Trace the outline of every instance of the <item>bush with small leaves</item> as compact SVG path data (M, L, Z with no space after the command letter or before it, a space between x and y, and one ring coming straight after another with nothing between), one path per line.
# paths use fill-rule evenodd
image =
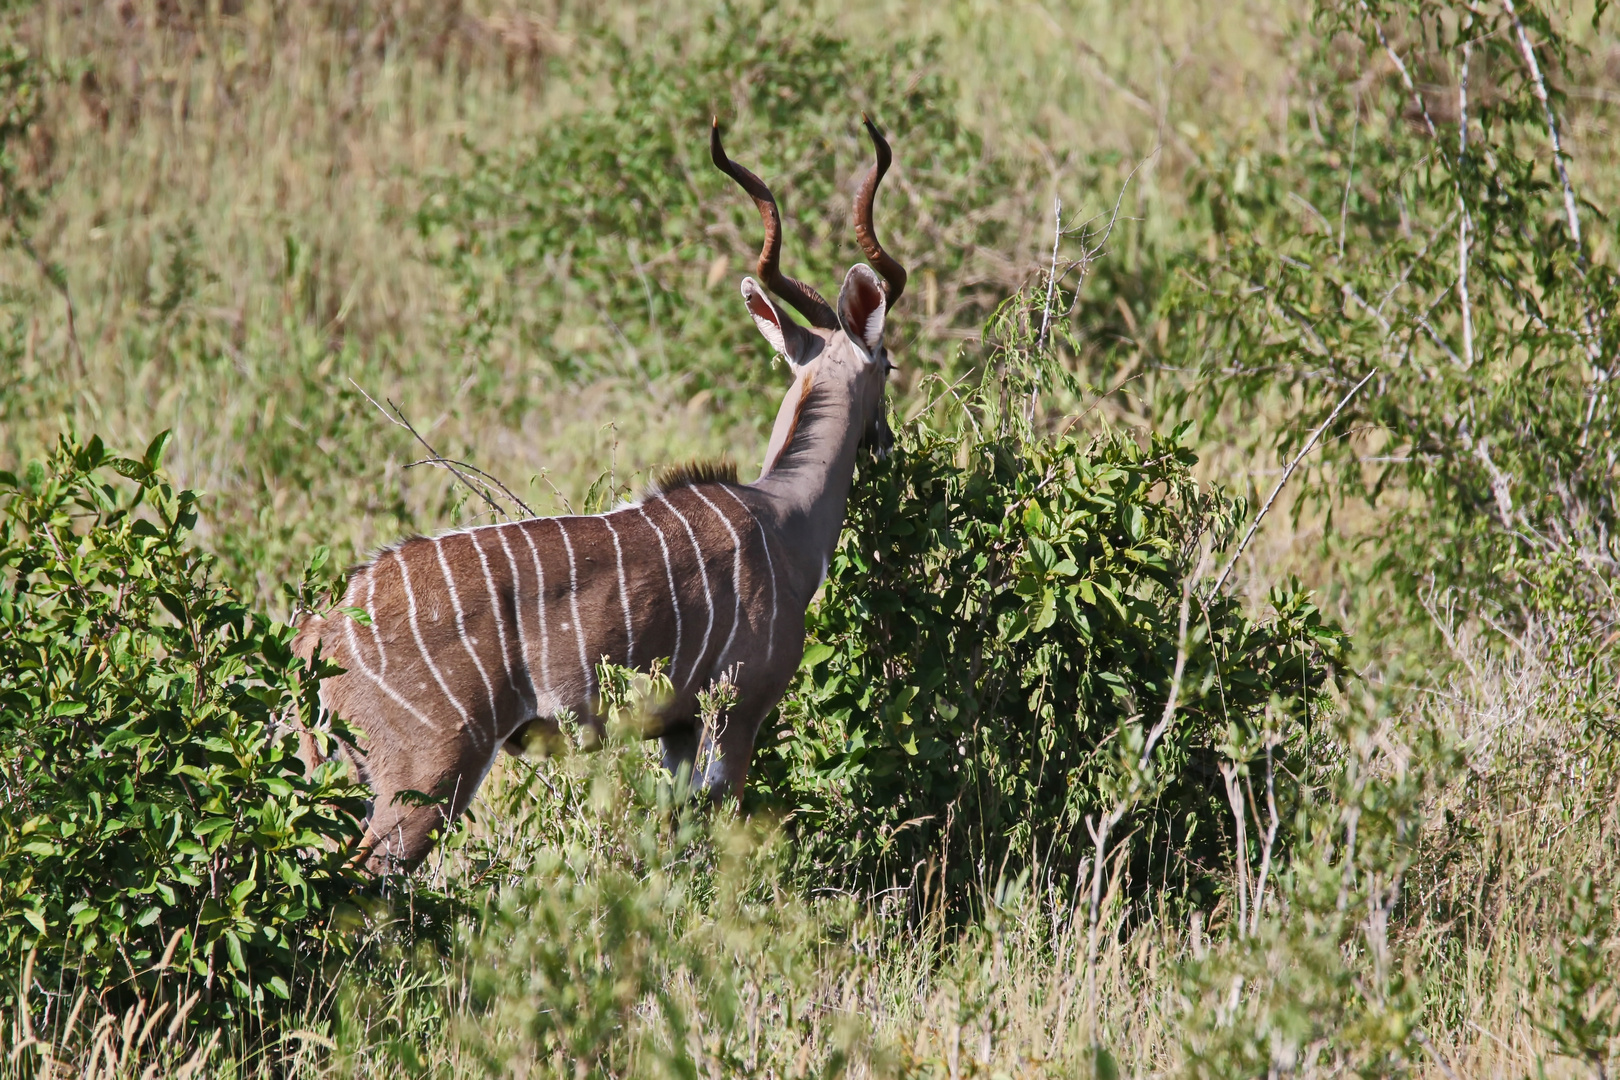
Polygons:
M1153 882L1203 900L1232 847L1217 770L1224 746L1242 744L1241 762L1264 756L1252 735L1269 725L1280 746L1296 747L1337 672L1347 641L1296 585L1273 591L1269 618L1254 619L1226 595L1206 596L1212 557L1228 549L1246 506L1193 478L1196 456L1177 433L1138 440L1114 433L1089 438L1032 429L1022 406L1031 378L1062 379L1036 332L1041 298L1024 293L990 327L995 346L978 390L940 425L923 416L902 428L894 455L864 468L820 604L812 610L802 677L782 708L781 725L760 735L761 802L791 814L803 860L840 880L911 881L933 859L947 893L994 889L996 876L1037 869L1069 879L1100 845L1088 831L1121 803L1145 833L1132 868L1139 888ZM1168 729L1152 735L1174 693Z
M196 1018L270 1017L308 988L307 973L348 948L343 909L362 878L348 865L364 797L334 763L306 773L288 721L314 719L317 681L290 652L291 629L252 612L214 579L211 560L190 545L197 497L173 486L158 469L166 432L139 458L115 457L96 438L83 445L64 439L51 459L0 476L0 968L6 995L19 993L17 976L32 953L34 986L70 996L82 989L107 1004L124 995L203 991Z

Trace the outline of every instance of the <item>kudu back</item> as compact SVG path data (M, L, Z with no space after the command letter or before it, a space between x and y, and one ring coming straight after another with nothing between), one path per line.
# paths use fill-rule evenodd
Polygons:
M878 158L856 193L852 217L857 240L871 263L850 268L834 304L780 270L782 231L777 202L761 179L725 156L717 122L711 130L711 159L754 199L766 233L754 278L742 280L743 304L768 342L786 359L794 377L777 415L759 479L742 485L732 470L699 466L670 473L638 502L596 515L538 518L412 538L385 549L353 573L343 605L367 613L364 624L343 613L305 616L293 647L308 660L318 648L345 671L322 682L321 706L349 723L361 745L344 756L374 792L363 853L374 872L413 865L429 851L435 829L464 811L502 748L519 753L531 731L555 731L560 712L595 723L599 706L595 667L602 661L644 670L661 660L676 690L657 718L668 768L696 767L695 781L714 794L741 794L759 724L784 693L802 658L805 610L826 572L841 529L860 444L886 452L891 438L884 414L884 389L889 363L883 341L885 314L903 291L907 273L884 250L871 224L875 192L891 161L887 142L865 121ZM734 686L733 701L707 738L701 763L698 695L724 677ZM810 323L801 327L767 294L768 288ZM404 793L433 795L429 805Z

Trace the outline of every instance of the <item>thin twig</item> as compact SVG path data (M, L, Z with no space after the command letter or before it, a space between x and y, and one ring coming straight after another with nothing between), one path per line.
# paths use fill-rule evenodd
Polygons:
M1061 213L1062 207L1061 199L1054 199L1054 237L1049 274L1041 327L1037 343L1037 351L1044 349L1047 340L1057 276L1056 267L1062 235Z
M1100 819L1088 817L1086 824L1096 847L1092 863L1087 961L1087 1017L1091 1030L1095 1031L1095 968L1100 936L1100 911L1103 867L1110 835L1133 803L1141 797L1143 781L1157 745L1174 719L1179 703L1179 696L1188 656L1187 635L1193 581L1203 573L1204 565L1202 558L1199 567L1183 579L1183 594L1179 612L1178 648L1170 690L1160 719L1147 736L1135 770L1129 794L1122 798Z
M409 463L403 468L408 469L423 465L430 465L446 469L459 468L475 475L483 482L493 486L498 489L529 517L536 516L533 511L500 480L482 469L465 461L440 457L428 457Z
M66 310L68 337L74 353L79 374L83 379L88 375L85 357L76 332L76 309L65 279L45 260L40 256L28 236L19 236L18 243L21 248L31 259L44 277L63 298Z
M1206 606L1218 595L1266 515L1272 507L1284 486L1304 458L1313 448L1323 433L1337 418L1363 386L1372 379L1377 372L1375 367L1341 399L1324 422L1312 432L1305 444L1286 468L1235 550L1231 558L1204 600Z
M1222 761L1218 767L1234 817L1234 845L1237 857L1239 910L1237 924L1240 937L1247 936L1249 894L1247 854L1247 819L1242 788L1237 779L1238 763L1231 761Z
M1423 1031L1417 1029L1414 1033L1414 1039L1435 1063L1446 1080L1458 1080L1457 1074Z
M1568 173L1555 114L1552 108L1542 72L1526 30L1518 14L1513 0L1502 0L1502 5L1513 25L1520 53L1524 60L1531 80L1532 90L1542 109L1552 148L1555 167L1561 183L1569 231L1577 249L1583 244L1576 197Z
M1359 131L1359 116L1360 110L1358 101L1355 111L1352 128L1352 138L1349 155L1347 172L1342 199L1339 231L1338 254L1342 263L1346 244L1348 203L1352 191Z
M506 509L499 505L485 487L474 482L462 469L467 469L476 473L498 488L519 508L528 516L533 517L535 513L503 483L481 469L444 457L428 442L405 416L398 406L389 399L387 410L351 377L350 384L392 423L407 430L427 452L429 457L412 465L431 464L449 471L471 491L489 505L494 514L503 517L507 516Z
M1425 100L1417 89L1405 63L1389 43L1381 24L1372 14L1365 0L1359 0L1359 6L1372 22L1379 42L1399 73L1405 88L1417 106L1431 138L1437 137L1437 129L1428 111Z
M1046 346L1051 318L1053 300L1057 282L1057 264L1059 249L1063 234L1061 220L1062 199L1054 198L1054 237L1042 320L1036 346L1037 354L1043 352ZM1026 403L1025 414L1025 425L1033 423L1040 387L1040 377L1037 369Z
M1266 797L1268 813L1268 824L1262 842L1262 859L1255 886L1250 928L1250 936L1257 935L1263 908L1267 881L1271 865L1276 836L1280 822L1275 796L1274 739L1268 732L1266 744ZM1246 853L1240 852L1240 858L1246 858Z
M1468 282L1471 218L1466 208L1459 175L1457 187L1457 200L1460 219L1457 292L1460 303L1464 359L1470 369L1474 361L1473 328ZM1468 108L1467 95L1471 41L1463 42L1458 94L1459 127L1458 169L1466 158L1468 134Z

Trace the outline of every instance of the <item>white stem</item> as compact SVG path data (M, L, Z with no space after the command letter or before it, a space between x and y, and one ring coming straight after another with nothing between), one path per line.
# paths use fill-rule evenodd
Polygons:
M1552 147L1554 163L1561 183L1570 234L1578 249L1582 241L1581 228L1575 195L1567 170L1556 118L1551 105L1544 78L1526 30L1519 17L1513 0L1502 0L1503 7L1513 24L1520 53L1529 72L1533 93L1542 107Z
M1042 323L1037 345L1037 350L1044 348L1047 338L1051 316L1057 276L1056 267L1062 235L1061 214L1061 199L1054 199L1054 240L1049 271L1048 287L1046 293Z
M1465 205L1459 177L1457 196L1459 215L1459 242L1457 290L1461 311L1464 359L1467 366L1471 367L1474 361L1473 328L1468 282L1468 273L1471 231L1471 218ZM1464 42L1458 92L1459 120L1459 145L1458 166L1460 170L1467 151L1468 128L1467 93L1471 42Z
M1303 447L1286 468L1240 542L1226 566L1204 600L1205 606L1218 595L1265 516L1269 511L1286 483L1306 455L1310 452L1326 429L1333 423L1355 395L1378 372L1375 367L1340 400L1328 417L1310 436Z
M1179 613L1178 650L1169 694L1159 721L1149 733L1139 759L1130 794L1120 800L1096 825L1088 818L1087 826L1095 845L1090 892L1090 920L1087 956L1087 1014L1089 1029L1095 1031L1095 969L1100 936L1100 909L1104 860L1109 835L1140 795L1142 782L1157 744L1168 729L1178 708L1180 690L1187 658L1187 636L1193 580L1200 576L1204 569L1202 559L1199 567L1183 580L1183 594Z
M1054 238L1042 321L1036 348L1037 354L1044 349L1047 342L1057 277L1057 262L1062 235L1061 214L1061 199L1054 199ZM1037 368L1026 405L1025 424L1033 424L1035 408L1039 393L1039 374Z
M1246 822L1243 795L1237 779L1237 764L1228 762L1219 766L1234 817L1235 833L1235 850L1238 873L1238 892L1239 906L1238 927L1240 936L1246 936L1248 931L1248 876L1246 838Z
M1257 934L1264 903L1266 886L1279 824L1279 818L1275 797L1273 743L1268 735L1266 747L1266 796L1268 815L1267 829L1262 844L1262 859L1255 889L1250 934Z
M1437 129L1427 109L1426 101L1418 91L1403 60L1389 43L1380 22L1374 18L1365 0L1359 0L1359 5L1363 11L1372 21L1379 42L1398 71L1404 86L1417 106L1431 137L1437 137Z

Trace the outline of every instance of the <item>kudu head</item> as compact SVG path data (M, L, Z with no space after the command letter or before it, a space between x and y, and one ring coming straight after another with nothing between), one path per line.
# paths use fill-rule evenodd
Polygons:
M892 161L890 148L869 118L863 118L878 158L857 191L851 216L856 237L872 266L857 263L848 270L834 307L811 287L782 273L780 266L782 235L780 213L771 191L755 174L725 156L717 119L711 129L711 154L714 164L733 179L753 198L765 225L765 238L757 264L759 279L744 277L741 288L746 307L765 338L788 363L796 379L779 415L765 459L764 472L769 473L792 438L800 414L812 390L831 408L843 411L862 442L882 457L894 441L886 418L884 388L891 366L883 340L886 312L903 293L907 271L883 250L872 225L873 202L879 184ZM801 327L766 293L767 288L797 310L811 325Z

